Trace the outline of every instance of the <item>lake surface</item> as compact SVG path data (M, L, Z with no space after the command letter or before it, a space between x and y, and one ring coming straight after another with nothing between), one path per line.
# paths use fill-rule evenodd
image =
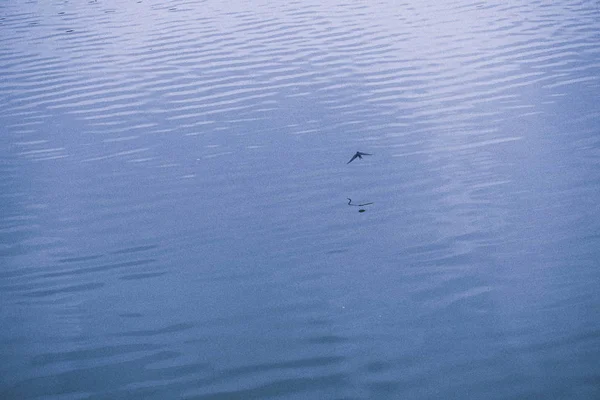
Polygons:
M596 1L521 1L297 2L131 1L101 0L93 1L4 1L0 12L0 399L600 399L600 4ZM346 164L356 151L374 154Z

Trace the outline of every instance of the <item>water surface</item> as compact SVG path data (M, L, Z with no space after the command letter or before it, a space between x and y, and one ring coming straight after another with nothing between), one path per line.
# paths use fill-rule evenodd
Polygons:
M530 2L382 2L375 4L325 2L257 2L228 5L210 1L99 1L10 2L0 5L0 305L0 396L4 399L368 399L596 399L600 397L599 261L600 257L600 9L596 1ZM362 213L346 204L349 197L357 204L371 202ZM356 151L374 154L346 165Z

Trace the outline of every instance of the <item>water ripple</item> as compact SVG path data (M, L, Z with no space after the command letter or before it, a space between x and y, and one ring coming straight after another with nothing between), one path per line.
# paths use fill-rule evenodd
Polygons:
M0 131L0 244L1 356L1 398L370 398L432 398L448 392L459 398L543 398L560 392L565 398L592 398L599 331L595 321L598 233L599 153L597 92L600 87L599 9L590 1L536 2L433 2L325 3L313 1L275 4L262 0L234 5L205 1L91 1L85 2L12 2L0 5ZM345 204L346 196L375 203L363 214ZM348 155L358 150L373 152L375 158L347 165Z

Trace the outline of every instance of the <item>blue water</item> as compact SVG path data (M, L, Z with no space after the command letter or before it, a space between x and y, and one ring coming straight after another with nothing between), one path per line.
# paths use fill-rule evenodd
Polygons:
M474 2L296 2L130 1L3 1L0 13L0 399L599 399L600 391L600 7L596 1ZM374 154L346 164L356 150Z

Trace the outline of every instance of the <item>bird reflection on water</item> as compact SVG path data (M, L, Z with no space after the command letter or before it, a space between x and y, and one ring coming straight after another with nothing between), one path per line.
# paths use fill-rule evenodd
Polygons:
M371 202L360 204L352 204L352 200L350 198L346 198L349 200L348 203L349 206L356 206L361 207L373 204L375 203ZM367 211L364 209L360 209L357 211L362 212L360 213Z

